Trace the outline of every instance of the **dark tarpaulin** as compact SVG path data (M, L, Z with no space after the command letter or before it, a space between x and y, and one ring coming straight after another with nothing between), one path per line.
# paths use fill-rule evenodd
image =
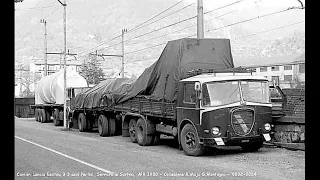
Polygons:
M158 60L143 72L140 76L129 88L127 93L119 99L119 102L123 102L137 95L146 95L149 99L159 100L163 99L170 101L176 100L177 83L178 81L187 77L187 72L194 69L198 69L207 70L211 69L216 70L234 68L233 58L231 52L230 39L207 39L185 38L168 42L161 55ZM167 76L168 76L167 85L165 85Z
M124 102L138 95L143 95L147 98L159 101L163 99L169 101L176 101L177 82L182 79L186 78L188 71L201 68L203 70L218 70L234 68L233 58L232 60L230 41L229 39L207 39L185 38L168 42L158 60L149 67L145 69L138 79L130 79L126 78L110 79L104 81L92 88L81 94L77 95L76 100L76 108L88 108L97 107L101 105L102 96L107 96L107 101L115 104Z
M77 95L75 99L76 108L90 108L99 107L101 103L102 99L101 96L106 95L113 102L115 102L118 97L117 95L119 93L117 92L122 93L123 89L127 89L124 87L128 87L131 83L135 81L135 79L129 78L119 78L115 79L108 79L101 82L95 86L82 93ZM117 94L113 95L114 91Z

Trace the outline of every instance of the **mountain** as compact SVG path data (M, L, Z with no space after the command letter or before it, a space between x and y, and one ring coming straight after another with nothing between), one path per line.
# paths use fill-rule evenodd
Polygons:
M196 18L184 21L186 19L197 15L196 0L186 0L146 23L138 30L130 31L135 27L179 2L179 0L89 0L67 0L67 48L72 53L78 53L77 60L82 61L87 58L86 53L98 51L98 54L121 54L121 30L125 28L129 31L124 35L125 45L125 71L127 76L138 76L157 59L168 41L185 37L196 33ZM250 59L265 58L290 54L300 54L304 52L304 23L297 25L251 37L236 39L277 27L304 20L304 10L294 10L255 20L230 26L231 24L265 14L285 9L298 4L293 1L275 1L274 6L264 6L268 1L248 0L245 5L240 3L208 13L207 12L236 1L228 0L214 3L210 0L204 0L205 38L230 38L235 65L246 65L251 63ZM27 0L21 3L16 3L15 8L15 63L28 65L34 59L43 59L44 25L39 22L43 17L47 22L47 46L48 52L62 52L63 46L63 7L56 1ZM104 57L100 62L107 76L118 76L121 68L121 57ZM60 55L48 55L48 61L60 62ZM167 17L164 17L176 11L179 11ZM185 7L193 3L193 5ZM146 25L154 21L154 23Z

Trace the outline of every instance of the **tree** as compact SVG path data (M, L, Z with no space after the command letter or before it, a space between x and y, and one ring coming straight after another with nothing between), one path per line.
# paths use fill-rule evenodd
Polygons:
M41 79L41 75L37 74L27 71L25 71L24 73L23 71L20 81L21 86L25 87L25 90L24 90L20 93L20 97L34 97L34 91L31 91L30 88L31 84L33 84L35 82L40 80Z
M87 81L90 84L97 84L101 81L104 80L104 76L105 76L101 67L99 67L98 61L96 56L94 55L89 55L88 60L83 63L79 72L79 74L83 76Z
M15 3L23 2L25 0L14 0Z

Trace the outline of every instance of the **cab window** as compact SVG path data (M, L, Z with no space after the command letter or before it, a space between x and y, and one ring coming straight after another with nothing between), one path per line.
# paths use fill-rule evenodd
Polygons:
M194 88L194 85L196 84L192 83L186 83L184 86L184 103L190 103L195 104L196 102L196 92Z

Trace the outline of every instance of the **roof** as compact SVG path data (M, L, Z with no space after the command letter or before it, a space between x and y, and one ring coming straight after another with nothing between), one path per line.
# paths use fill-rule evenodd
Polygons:
M268 81L266 80L268 79L263 76L252 75L249 73L213 73L209 73L207 74L203 74L191 77L181 80L182 81L194 81L192 82L198 81L202 83L217 81L237 80L257 80Z

